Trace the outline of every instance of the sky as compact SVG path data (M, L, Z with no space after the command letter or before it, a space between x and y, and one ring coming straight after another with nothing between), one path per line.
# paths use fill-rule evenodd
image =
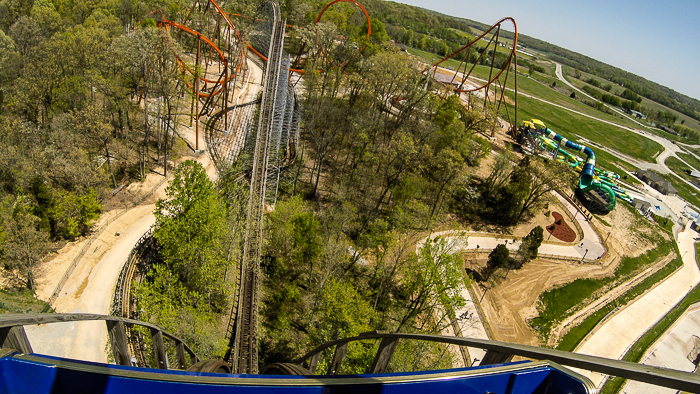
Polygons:
M445 14L470 19L490 25L507 16L514 17L518 26L518 32L582 54L653 81L696 99L700 99L700 16L700 1L696 0L635 0L575 0L478 0L398 0L397 2L418 6Z

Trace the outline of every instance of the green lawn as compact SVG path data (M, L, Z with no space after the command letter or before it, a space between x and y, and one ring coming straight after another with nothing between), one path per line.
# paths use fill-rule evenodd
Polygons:
M684 121L683 125L696 131L700 133L700 122L688 116L669 108L662 105L653 101L643 98L641 105L646 108L653 109L657 111L662 110L660 111L670 112L678 116L678 123ZM693 141L688 143L694 143Z
M552 103L598 118L624 126L635 128L640 126L626 118L605 113L586 105L579 101L566 96L551 88L552 81L558 84L564 84L556 78L539 73L535 73L531 79L526 75L520 75L518 79L518 88L520 92L535 96ZM412 55L419 57L431 64L443 57L431 53L413 48L407 48ZM488 79L490 71L490 67L478 65L471 74L483 79ZM452 67L456 70L460 65L460 60L449 59L443 63L443 67ZM514 89L514 80L512 72L506 85L507 88ZM620 130L629 134L630 138L645 139L645 138L624 130ZM527 69L519 67L523 74L527 72ZM508 91L507 95L512 99L512 93ZM581 115L575 114L570 115L576 117L581 117ZM617 130L614 126L606 125ZM497 70L494 70L494 75ZM522 95L519 100L523 98Z
M678 123L684 121L683 125L696 131L700 132L700 122L675 110L643 97L642 98L641 106L652 110L669 112L675 114L678 118ZM589 78L593 78L599 80L604 85L612 83L603 79L581 71L581 79L586 80ZM569 76L568 80L577 87L583 87L584 82L576 79L571 76L571 71L567 73ZM610 92L617 95L621 94L624 88L613 83L613 88Z
M568 311L580 304L601 288L615 281L624 281L645 266L670 253L676 247L672 241L666 241L637 258L624 257L612 277L598 279L579 279L560 287L548 291L541 294L539 300L541 306L538 317L529 323L546 337L554 326L568 315ZM574 328L562 338L561 343L558 348L566 350L572 350L585 336L615 306L608 308L606 305L603 312L593 314L583 322L581 326ZM657 281L671 273L675 268L665 268L650 278L629 291L612 303L614 305L624 305L646 289L650 288ZM683 262L677 259L665 267L676 267Z
M700 171L700 160L699 160L694 156L690 154L682 153L677 153L678 156L692 167L692 169L697 170L695 171Z
M519 95L518 101L519 111L519 120L534 118L542 120L551 129L569 139L576 141L580 136L625 154L647 162L654 162L654 158L662 149L661 145L651 140L628 131L560 108L543 103L537 100ZM611 162L617 166L621 166L622 159L614 159L618 164ZM601 152L600 156L604 159L605 155ZM512 106L510 110L512 114Z
M696 207L700 207L700 189L683 182L674 176L669 174L660 174L661 177L671 182L678 191L678 195ZM672 156L667 158L665 162L668 167L675 173L684 179L690 181L695 179L685 172L685 170L690 170L690 167L686 166L683 162Z

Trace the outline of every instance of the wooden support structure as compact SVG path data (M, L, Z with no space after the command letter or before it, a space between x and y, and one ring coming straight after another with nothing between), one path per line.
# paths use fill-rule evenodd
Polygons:
M339 371L343 361L347 353L348 342L344 342L336 345L335 352L331 363L328 368L327 375L336 375Z
M187 368L186 361L184 346L183 342L179 341L177 342L176 342L177 364L177 369L185 370Z
M397 338L383 338L380 343L379 348L376 354L371 367L370 372L374 374L385 373L387 369L388 365L395 350L398 340Z
M131 357L128 345L126 332L124 323L120 321L108 321L106 323L109 337L115 361L117 365L123 365L132 366Z
M499 364L506 363L511 361L514 355L512 354L497 351L493 350L488 350L479 365L486 365Z
M18 350L17 351L24 354L29 354L34 353L25 332L24 327L20 326L15 327L6 327L0 328L0 341L2 344L2 348Z
M199 74L201 71L200 62L201 40L198 35L198 46L197 51L196 64L195 83L193 83L194 87L194 97L196 109L195 110L195 151L199 151L199 93L200 81L201 75Z
M308 370L314 374L316 373L317 365L318 367L318 362L320 357L320 353L316 353L316 354L312 356L309 362Z
M151 329L152 346L153 348L154 358L157 368L162 369L168 369L166 361L166 357L164 348L164 344L162 332L159 330Z

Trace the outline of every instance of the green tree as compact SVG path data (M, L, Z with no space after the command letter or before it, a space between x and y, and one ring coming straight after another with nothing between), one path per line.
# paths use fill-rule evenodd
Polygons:
M489 175L483 184L483 191L486 196L490 197L494 197L499 190L507 183L513 170L513 156L511 152L506 151L497 155L494 161L490 164L491 170Z
M487 262L486 279L488 279L493 271L501 267L505 267L509 264L510 258L510 254L508 248L503 244L498 244L489 254Z
M135 295L138 300L141 319L154 322L162 326L188 343L201 358L222 358L225 354L228 345L221 324L220 316L213 312L202 295L189 289L180 282L179 278L164 265L157 264L149 272L146 279L135 286Z
M26 16L22 16L10 27L9 34L15 42L16 48L21 55L26 56L30 49L39 44L44 38L41 32L41 28L35 20Z
M523 192L522 199L518 203L511 222L515 223L521 220L525 214L535 209L541 202L543 197L554 190L560 190L563 186L572 181L572 174L566 165L557 161L544 160L537 158L530 160L530 156L526 156L519 164L515 178L511 175L512 187L519 187L521 192Z
M50 205L47 211L52 227L53 236L60 236L65 239L72 240L81 235L85 235L89 229L91 223L98 218L101 208L96 192L91 188L85 194L81 195L59 189L54 191Z
M3 84L15 79L18 75L21 68L20 60L20 56L16 49L15 44L11 37L7 35L0 29L0 86ZM0 92L0 106L4 100Z
M13 205L13 212L11 216L6 218L0 239L4 238L1 258L6 267L16 273L30 291L35 291L35 271L41 260L48 251L50 244L46 233L37 229L39 219L29 213L29 207L19 198Z
M94 141L95 145L100 146L104 154L104 158L112 181L112 186L116 188L117 184L112 166L112 162L113 158L110 152L110 148L113 138L113 131L109 124L104 121L105 117L101 109L91 105L83 110L75 112L73 116L73 123L75 130L87 139Z
M154 236L161 247L161 254L165 264L180 280L187 288L200 294L217 310L224 307L227 287L223 285L224 274L228 265L226 249L226 217L225 206L217 194L202 165L192 160L187 160L179 165L174 172L174 178L166 189L167 198L158 200L156 204Z
M318 344L333 340L355 336L363 332L369 331L374 328L373 321L375 319L376 313L372 307L350 283L339 281L331 278L317 294L317 306L315 313L317 319L310 335L311 343ZM343 364L342 373L362 373L373 358L375 350L370 347L358 346L350 346L347 356L347 363ZM327 367L331 359L327 359L320 363L321 370Z
M530 231L528 235L524 237L518 251L518 255L519 255L523 264L531 260L536 258L538 254L538 250L544 239L543 233L543 229L541 226L537 226Z
M462 275L462 260L452 251L450 246L444 238L438 237L433 239L429 237L416 253L408 257L404 263L401 274L402 280L401 284L403 301L399 306L400 313L396 333L405 330L421 330L429 332L439 332L449 323L450 313L462 307L466 301L461 297L460 292L464 284L464 279ZM421 316L432 316L420 321Z
M532 194L530 156L525 156L513 170L510 174L509 183L505 184L498 192L498 199L494 213L497 220L504 224L511 225L516 223L525 212L529 195Z
M436 187L436 193L433 202L430 215L433 217L440 206L444 196L457 176L465 170L465 165L464 158L457 152L449 148L442 150L432 157L427 166L428 173L434 182Z
M31 16L38 24L42 30L43 36L50 37L59 29L61 20L60 16L52 2L48 0L36 0L33 5L31 12Z
M414 46L413 42L414 38L414 32L412 29L408 29L406 32L405 36L403 38L403 43L406 45L410 46Z

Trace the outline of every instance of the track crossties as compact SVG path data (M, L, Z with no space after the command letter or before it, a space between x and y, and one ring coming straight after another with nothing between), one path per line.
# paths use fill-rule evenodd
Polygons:
M556 238L562 241L567 242L574 242L576 239L576 234L574 230L565 222L561 214L557 212L552 212L552 216L554 217L555 221L554 223L546 227L546 230Z

